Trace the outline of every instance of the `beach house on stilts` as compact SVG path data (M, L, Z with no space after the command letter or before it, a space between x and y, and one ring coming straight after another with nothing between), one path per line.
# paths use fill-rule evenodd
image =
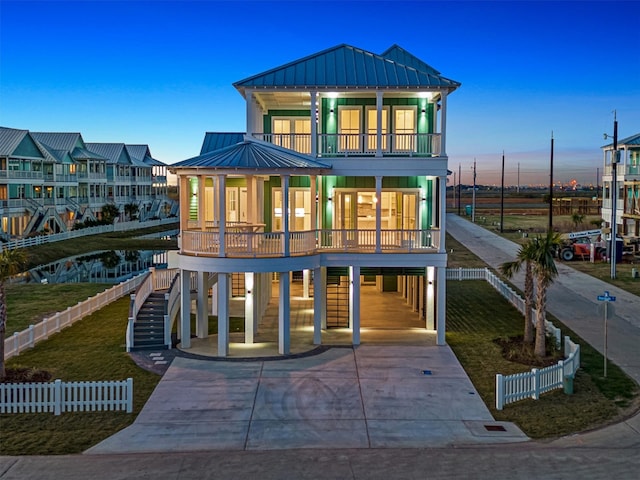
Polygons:
M418 316L421 328L432 333L437 344L445 344L445 290L446 284L445 213L447 174L446 133L447 96L461 85L441 75L437 70L395 44L380 55L348 45L339 45L237 82L233 85L246 101L246 133L208 132L200 155L172 165L169 169L178 176L180 202L180 242L176 262L181 274L182 308L176 325L182 348L189 350L192 337L208 337L207 316L213 312L218 316L217 356L229 356L230 301L236 296L244 300L244 333L241 340L247 346L255 342L268 304L277 305L277 351L283 355L291 353L292 284L300 279L304 297L312 297L312 323L307 333L314 344L322 344L324 334L332 329L347 331L354 346L364 340L362 293L364 287L381 296L388 291L397 292ZM190 323L194 274L197 278L194 332ZM399 328L399 315L389 315L378 328Z

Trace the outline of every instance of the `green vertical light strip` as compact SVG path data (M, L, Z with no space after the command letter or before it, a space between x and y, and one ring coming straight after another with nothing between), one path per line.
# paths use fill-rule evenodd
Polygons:
M198 187L197 178L191 177L189 180L190 184L189 217L190 220L198 220Z

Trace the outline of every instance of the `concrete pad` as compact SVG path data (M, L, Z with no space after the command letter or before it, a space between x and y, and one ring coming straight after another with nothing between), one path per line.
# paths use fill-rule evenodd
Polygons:
M349 378L300 377L292 379L280 378L275 379L271 378L262 379L255 400L253 419L258 420L314 420L323 419L327 420L358 419L364 418L360 390L357 382Z
M369 448L369 443L366 424L365 420L328 420L324 419L311 421L295 421L291 420L277 421L266 421L262 420L252 421L247 444L247 450L298 449L305 448Z

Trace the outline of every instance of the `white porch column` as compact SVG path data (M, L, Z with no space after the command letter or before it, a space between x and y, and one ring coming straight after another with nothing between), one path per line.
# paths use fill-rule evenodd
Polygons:
M198 220L201 231L206 231L205 196L205 177L202 175L197 175L197 196L198 216Z
M211 314L215 316L219 315L218 314L218 283L220 280L220 276L218 275L216 282L212 287L211 289L212 293L211 298Z
M191 194L189 186L189 177L185 176L180 176L179 179L180 215L180 230L184 231L188 229L189 212L189 207L191 199Z
M313 299L314 313L314 339L313 341L314 345L318 345L322 343L322 325L323 311L326 323L326 296L323 294L326 293L326 282L323 290L322 281L322 271L323 267L314 268L314 276L313 280L314 284L314 295Z
M437 345L446 345L446 267L437 267L437 282L436 286L437 298L437 313L436 317L437 333Z
M305 299L309 299L310 297L309 293L311 270L307 269L306 269L304 270L303 271L303 298Z
M245 272L245 344L253 344L254 342L256 313L257 301L255 294L256 290L255 274L252 272Z
M377 200L375 208L376 208L376 234L375 240L376 244L375 253L381 253L381 220L382 190L382 176L376 176L375 179L376 198Z
M446 115L447 93L445 92L441 92L441 103L440 101L441 108L440 112L441 146L440 156L446 156Z
M279 323L278 327L279 337L279 354L286 355L290 353L290 272L280 272L279 279Z
M317 213L317 205L316 201L317 195L317 175L310 175L310 196L311 208L310 212L311 220L311 224L310 226L311 230L318 230Z
M252 136L255 131L254 118L255 120L254 111L255 109L253 97L253 90L245 90L246 109L247 129L247 135Z
M197 306L196 319L196 336L199 338L206 338L208 335L208 291L206 283L208 276L208 272L198 272L197 277L198 282L197 287L197 298L196 302Z
M446 251L445 245L446 217L446 176L440 176L439 179L440 192L439 190L440 197L439 201L438 224L440 231L438 249L438 253L445 253Z
M317 121L319 109L319 106L316 105L317 101L317 91L310 91L310 100L311 134L311 151L310 155L313 157L317 157L318 150L317 147L317 129L318 125Z
M225 237L226 227L226 175L217 175L218 183L218 204L219 248L219 257L226 257L225 249L226 241Z
M247 204L245 208L247 209L247 223L252 224L258 223L256 219L257 215L257 178L253 175L246 175L247 195Z
M181 344L183 349L189 349L191 346L191 320L190 316L191 310L190 285L190 271L186 270L181 270L181 279L180 277L181 285L181 300L180 323L180 328Z
M290 256L289 231L289 175L282 175L282 200L283 236L283 253L285 257Z
M229 273L219 273L218 276L218 357L226 357L229 353Z
M327 311L326 307L327 291L327 267L320 267L321 277L320 284L321 290L321 297L320 301L322 302L321 309L321 328L326 330L327 326Z
M426 295L425 306L426 330L433 330L436 328L435 317L435 310L436 304L434 280L435 282L435 267L426 267Z
M419 308L420 295L419 292L419 277L414 275L412 277L412 311L414 312L418 312Z
M377 125L377 129L376 133L377 137L376 148L376 156L381 158L382 154L382 121L383 99L383 91L376 91L376 105Z
M352 345L360 345L360 266L351 266L349 270L350 278L350 304L349 308L350 324L352 328Z

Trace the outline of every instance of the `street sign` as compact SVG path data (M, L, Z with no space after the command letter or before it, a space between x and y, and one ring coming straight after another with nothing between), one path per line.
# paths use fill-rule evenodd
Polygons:
M598 301L614 302L616 299L616 297L609 294L609 291L605 291L604 294L605 295L599 295L597 298Z

